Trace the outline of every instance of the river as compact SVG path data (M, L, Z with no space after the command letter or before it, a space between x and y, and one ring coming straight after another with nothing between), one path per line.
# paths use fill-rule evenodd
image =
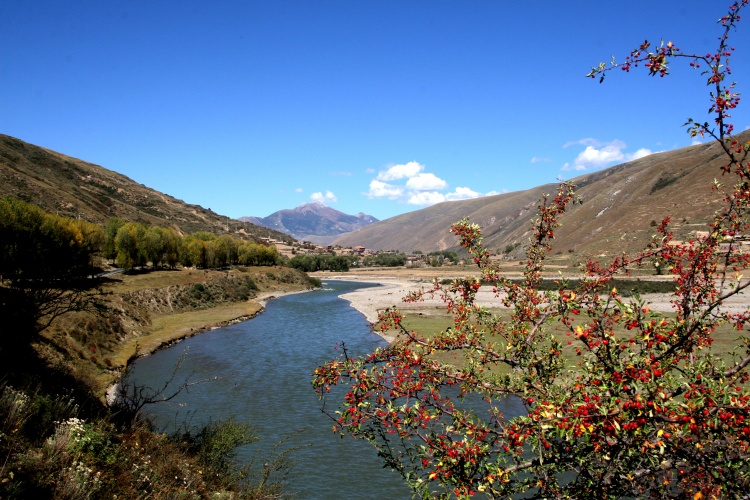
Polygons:
M292 436L284 446L302 446L291 454L296 464L287 488L303 499L390 499L411 498L411 491L396 472L384 468L374 449L368 443L347 437L342 439L332 432L332 420L322 413L320 403L311 386L311 374L316 367L340 354L335 347L344 341L351 355L364 354L387 344L373 332L364 317L338 296L353 290L377 285L337 281L326 283L323 290L286 296L268 302L265 312L252 320L204 333L140 359L134 364L129 381L140 385L159 386L170 377L177 363L182 359L176 380L206 381L194 385L171 401L148 406L146 410L160 430L170 433L185 425L196 426L215 420L232 417L253 424L260 440L240 449L239 459L269 456L277 442L287 436Z

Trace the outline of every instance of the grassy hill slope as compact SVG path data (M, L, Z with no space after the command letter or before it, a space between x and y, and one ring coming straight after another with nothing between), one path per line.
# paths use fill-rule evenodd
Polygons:
M708 143L653 155L576 178L577 191L583 203L572 208L561 218L562 226L556 233L554 244L556 254L575 258L606 255L635 251L646 244L653 233L652 221L659 222L667 215L672 216L676 238L687 237L692 231L701 230L713 214L721 195L710 189L714 178L721 180L720 167L724 165L724 157L718 144ZM553 194L557 188L554 183L527 190L477 199L446 202L378 222L339 238L334 243L344 246L362 245L372 249L411 251L417 249L426 252L456 248L458 240L448 232L451 224L464 217L483 226L487 246L501 254L508 245L519 244L512 256L520 256L530 234L530 221L536 214L536 206L543 192ZM742 141L750 140L750 131L739 135Z
M236 236L265 237L291 241L290 237L280 232L232 219L197 205L190 204L142 185L123 175L99 166L30 144L12 137L0 134L0 196L14 196L39 206L49 212L73 218L80 218L90 222L101 223L114 216L130 221L165 227L172 227L182 234L200 231L207 231L215 234L230 233Z

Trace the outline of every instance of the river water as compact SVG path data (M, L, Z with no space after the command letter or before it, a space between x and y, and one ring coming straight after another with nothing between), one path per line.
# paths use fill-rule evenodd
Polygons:
M296 464L287 488L303 499L390 499L411 498L411 492L397 473L384 468L375 451L368 443L348 437L342 439L332 432L332 420L321 412L321 405L311 386L311 374L316 367L340 354L335 347L344 341L351 355L364 354L387 344L372 331L363 316L338 296L349 291L376 285L348 282L329 282L323 290L286 296L269 301L264 313L249 321L204 333L140 359L134 365L128 382L157 387L169 379L178 363L182 360L175 380L207 381L194 385L171 401L148 406L146 410L160 430L170 433L186 425L197 426L213 420L232 418L252 423L260 440L240 449L239 459L269 456L278 441L291 435L284 447L303 446L291 455Z

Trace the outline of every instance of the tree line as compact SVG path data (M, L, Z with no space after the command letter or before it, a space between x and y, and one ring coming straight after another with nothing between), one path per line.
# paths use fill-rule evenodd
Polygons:
M357 256L339 256L328 254L296 255L287 262L288 266L305 272L328 271L344 272L355 266L373 267L377 266L384 267L393 267L404 266L407 261L407 257L404 253L394 254L385 253L376 255L368 255L361 259Z
M106 224L103 252L104 258L113 260L117 266L127 269L146 266L149 262L154 267L167 266L173 268L179 264L185 267L212 268L219 268L231 265L266 266L279 264L282 260L275 246L246 241L227 235L218 236L208 232L198 232L181 236L173 229L156 226L149 226L112 217Z
M154 267L181 265L187 267L218 268L230 265L267 266L280 264L281 258L275 246L242 240L228 235L218 236L204 231L182 236L173 229L130 222L112 217L104 226L51 214L34 205L12 197L0 198L0 280L16 284L40 281L68 281L86 278L99 270L99 257L114 261L117 266L128 270L150 264Z
M312 255L294 255L287 263L288 266L305 272L330 271L344 272L349 270L353 262L356 258L348 256L339 256L328 254L314 254Z
M14 198L0 198L0 277L3 282L9 282L13 284L32 283L39 281L66 281L75 280L90 275L96 268L95 256L100 250L105 240L103 228L95 224L50 214L36 206Z
M127 222L117 218L110 219L104 226L51 214L34 205L12 197L0 198L0 285L0 312L10 330L35 334L46 328L55 318L72 311L94 310L99 306L97 297L98 275L101 271L102 258L113 260L118 266L128 270L150 264L154 267L179 265L202 268L219 268L231 265L266 266L280 264L281 258L276 247L237 239L227 235L217 236L206 232L202 232L181 236L173 229Z
M460 260L457 252L449 250L444 250L442 251L436 251L428 253L425 259L426 263L432 267L439 267L443 265L447 262L449 262L453 264L457 264Z

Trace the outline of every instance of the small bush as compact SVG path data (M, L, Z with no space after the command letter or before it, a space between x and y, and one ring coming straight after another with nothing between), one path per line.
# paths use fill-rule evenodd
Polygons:
M230 418L226 420L212 422L199 430L197 434L193 435L188 432L184 436L196 453L200 462L206 467L211 469L213 473L231 483L239 479L242 475L241 467L236 464L235 460L238 447L254 442L258 439L251 425L245 422L237 422Z
M86 456L87 462L102 465L112 465L117 459L117 447L111 439L112 433L107 431L103 426L85 422L78 418L74 417L64 421L57 426L53 440L60 440L66 443L65 450L78 460Z
M253 279L249 277L245 277L245 285L251 290L255 291L259 290L257 285Z
M665 173L660 176L652 187L650 193L651 194L668 186L675 182L679 177L669 174Z
M322 287L322 280L316 277L308 276L307 280L310 285L314 287L318 288Z
M519 242L514 242L516 243L509 244L505 246L504 251L505 254L509 254L510 253L521 245L520 244Z

